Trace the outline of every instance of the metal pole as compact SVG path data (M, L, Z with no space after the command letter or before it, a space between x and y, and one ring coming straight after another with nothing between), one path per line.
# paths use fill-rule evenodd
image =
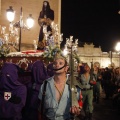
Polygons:
M19 49L18 49L20 53L21 49L21 40L22 28L23 23L22 19L23 15L22 12L22 8L21 6L20 15L20 24L19 28L20 26L19 37Z
M20 53L21 49L21 28L20 26L19 37L19 49L18 49Z

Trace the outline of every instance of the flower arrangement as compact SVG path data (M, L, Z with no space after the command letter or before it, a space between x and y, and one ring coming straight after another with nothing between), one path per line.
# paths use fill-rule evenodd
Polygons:
M73 54L75 59L77 63L80 63L80 59L77 53L76 52Z
M54 56L55 58L56 53L61 53L60 45L63 39L63 34L60 34L59 31L58 25L53 22L55 21L52 21L50 25L51 25L51 27L52 31L47 31L47 26L45 25L43 26L43 30L44 36L43 41L44 45L42 46L44 46L44 50L43 57L44 58L48 61L53 61Z
M54 57L55 57L56 53L61 53L61 49L57 46L52 46L54 47L50 46L46 46L44 51L43 56L45 58L49 61L53 61Z
M0 47L0 57L6 57L7 55L10 51L10 47L6 44L2 44Z
M63 40L63 34L59 34L58 25L54 23L53 24L52 26L51 24L52 32L48 31L48 33L45 25L43 29L44 33L43 31L44 35L44 44L45 42L44 46L44 50L43 57L44 58L48 61L53 61L54 57L55 57L56 53L63 55L66 59L67 61L69 58L69 56L64 54L64 52L60 49L60 45ZM73 47L74 51L73 49L74 52L72 53L75 59L75 62L79 63L80 61L79 57L76 51L78 42L78 39L76 39L74 45L73 42L73 36L70 36L70 39L67 38L66 41L65 48L64 50L68 51L68 47L69 48Z

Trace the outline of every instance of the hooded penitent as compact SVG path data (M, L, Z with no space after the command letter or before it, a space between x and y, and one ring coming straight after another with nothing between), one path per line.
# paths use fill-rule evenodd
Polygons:
M48 64L47 68L47 72L50 77L52 77L54 75L53 64L54 63L49 63L51 64Z
M35 61L32 66L31 69L32 67L31 73L32 77L33 85L30 92L29 92L28 96L26 109L25 113L25 117L26 119L24 120L36 120L38 119L37 115L38 117L38 111L39 101L38 96L41 85L42 84L44 80L48 78L48 75L45 67L43 62L39 60L37 61Z
M25 105L27 92L26 87L18 81L18 66L14 65L16 64L9 63L5 63L2 68L1 70L0 79L0 119L3 118L7 118L13 120L21 120L21 113L22 109ZM6 94L6 95L10 96L6 101L6 98L5 93L9 93L11 94Z

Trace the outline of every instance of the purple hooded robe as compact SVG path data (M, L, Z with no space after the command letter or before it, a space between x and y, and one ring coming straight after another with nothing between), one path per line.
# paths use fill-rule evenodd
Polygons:
M43 62L39 60L37 61L35 61L32 66L31 71L33 85L30 92L28 93L27 102L26 108L25 111L25 120L37 120L38 118L38 111L39 101L38 96L40 87L44 80L48 78L48 75L45 67Z
M54 74L53 67L53 63L49 63L51 64L48 64L47 68L47 72L50 77L52 77Z
M26 87L18 81L18 69L16 65L12 63L5 63L2 68L1 70L0 79L0 119L4 120L8 119L6 120L20 120L22 119L22 115L21 114L22 110L25 105L27 92ZM15 96L20 99L17 103L15 103L16 99L15 98L13 102L10 101L10 98L7 102L4 98L4 92L11 92L11 98Z

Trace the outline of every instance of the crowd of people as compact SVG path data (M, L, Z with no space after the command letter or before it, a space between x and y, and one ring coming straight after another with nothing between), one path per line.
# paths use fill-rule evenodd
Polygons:
M100 91L102 91L106 94L105 100L112 99L113 106L120 110L120 69L118 68L113 69L105 68L100 68L96 66L89 67L87 63L81 65L77 67L78 76L76 77L77 85L75 85L76 91L75 93L78 103L72 106L71 92L69 80L70 76L69 71L69 65L64 57L59 55L60 56L55 57L53 62L47 65L42 61L38 60L33 63L29 68L31 73L30 76L25 79L23 78L27 76L21 76L20 77L18 73L22 71L16 64L7 62L3 65L0 74L0 120L75 120L92 120L93 112L93 102L99 105L100 99ZM23 82L23 80L30 79L26 81L28 82ZM84 114L81 115L81 112L84 112Z
M83 102L84 104L83 109L85 113L85 119L90 118L90 120L91 120L91 118L93 110L93 103L99 104L101 95L100 93L103 92L105 94L105 98L102 99L106 100L110 100L112 101L111 105L112 103L113 108L117 109L118 113L120 110L120 68L111 68L105 67L107 68L101 68L95 65L91 65L91 69L86 63L81 63L83 64L78 65L78 79L84 87L81 89L83 98ZM91 82L92 79L92 84ZM92 62L91 64L93 64Z

